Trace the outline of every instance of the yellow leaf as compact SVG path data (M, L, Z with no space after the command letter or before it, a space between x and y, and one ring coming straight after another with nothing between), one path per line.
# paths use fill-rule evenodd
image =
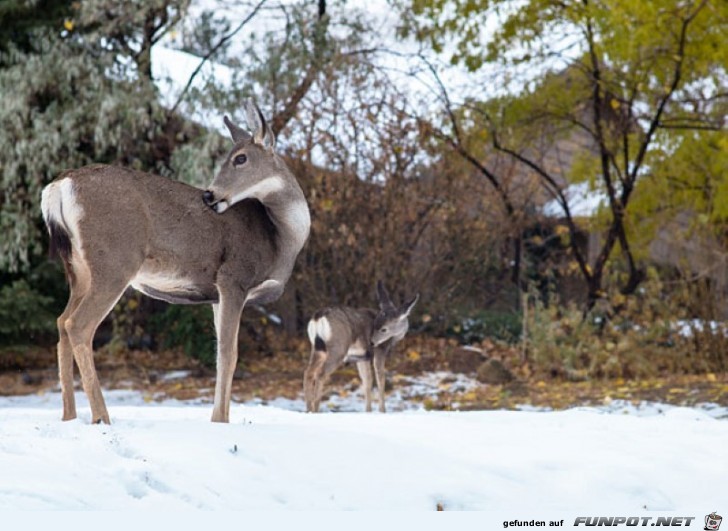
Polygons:
M72 31L74 27L74 22L70 19L65 19L63 23L64 27L67 31Z
M716 375L713 373L707 373L706 376L706 380L710 382L716 382L717 380Z
M458 398L463 401L472 401L476 400L477 396L475 392L474 391L470 391L466 393L465 393Z
M620 105L620 102L617 100L613 98L610 101L610 106L615 110L619 109Z
M561 236L569 233L569 229L566 225L560 224L554 228L554 231L556 235Z
M420 360L421 356L418 352L414 350L410 350L407 355L408 359L415 362Z

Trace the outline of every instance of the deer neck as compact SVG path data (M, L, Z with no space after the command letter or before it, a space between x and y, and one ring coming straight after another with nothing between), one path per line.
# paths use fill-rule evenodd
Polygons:
M296 258L308 238L310 227L310 215L308 206L302 191L295 179L291 178L290 185L258 199L266 207L269 217L276 228L276 243L277 255L269 279L285 284L290 276L294 266Z

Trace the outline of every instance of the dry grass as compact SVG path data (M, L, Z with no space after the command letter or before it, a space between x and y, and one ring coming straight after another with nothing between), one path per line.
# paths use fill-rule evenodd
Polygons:
M728 376L715 374L667 376L644 379L598 379L574 382L558 378L541 378L533 374L516 349L486 341L477 346L484 354L501 360L515 375L516 381L501 385L482 385L469 392L453 392L443 389L436 400L425 399L424 406L430 409L510 409L522 404L559 409L579 405L597 405L620 399L635 402L646 400L679 405L691 405L708 401L728 406ZM105 388L141 390L150 400L168 397L180 399L212 399L215 372L177 351L154 352L133 350L113 353L103 347L96 355L97 370ZM269 400L279 397L294 399L300 397L303 371L308 358L308 344L301 339L288 340L273 352L257 353L241 344L241 360L233 385L234 400L243 401L255 398ZM403 384L396 375L416 375L425 372L455 370L473 375L483 357L471 351L464 351L452 340L414 336L400 344L388 366L390 388ZM27 352L28 367L22 367L17 363L24 358L22 348L14 351L14 366L0 370L0 395L19 395L45 392L58 388L54 351L47 349L31 348ZM356 369L351 366L343 368L332 377L330 390L345 393L359 383ZM189 376L168 380L163 375L176 370L188 371Z

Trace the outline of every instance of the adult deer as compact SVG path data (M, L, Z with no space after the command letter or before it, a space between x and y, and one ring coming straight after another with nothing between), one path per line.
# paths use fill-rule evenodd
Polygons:
M212 422L228 422L232 379L238 356L237 346L240 317L246 302L267 303L279 298L292 271L297 256L308 236L310 225L309 210L301 188L281 158L274 153L275 139L258 107L250 101L246 107L249 133L223 118L235 144L207 191L165 178L118 167L95 165L64 172L42 191L42 213L50 234L51 251L61 255L70 289L69 302L57 322L59 333L58 356L63 405L63 421L76 418L73 384L73 358L78 366L84 390L89 399L93 422L110 423L94 364L92 342L97 327L129 285L151 297L179 304L212 303L217 340L217 371Z
M408 316L419 298L419 294L399 307L394 304L380 280L377 285L377 294L380 309L356 309L348 307L333 307L317 311L309 322L307 330L312 349L309 363L304 375L304 395L307 412L318 412L324 386L332 373L346 362L355 362L365 391L366 411L371 412L372 367L376 376L380 412L385 412L385 362L395 344L402 340L408 331Z

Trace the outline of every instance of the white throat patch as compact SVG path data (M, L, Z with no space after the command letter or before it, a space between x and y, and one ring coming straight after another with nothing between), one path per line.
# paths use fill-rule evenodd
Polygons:
M284 189L285 183L283 179L277 175L266 178L253 185L244 191L233 195L228 204L234 204L246 199L253 198L264 201L268 195L278 192Z

